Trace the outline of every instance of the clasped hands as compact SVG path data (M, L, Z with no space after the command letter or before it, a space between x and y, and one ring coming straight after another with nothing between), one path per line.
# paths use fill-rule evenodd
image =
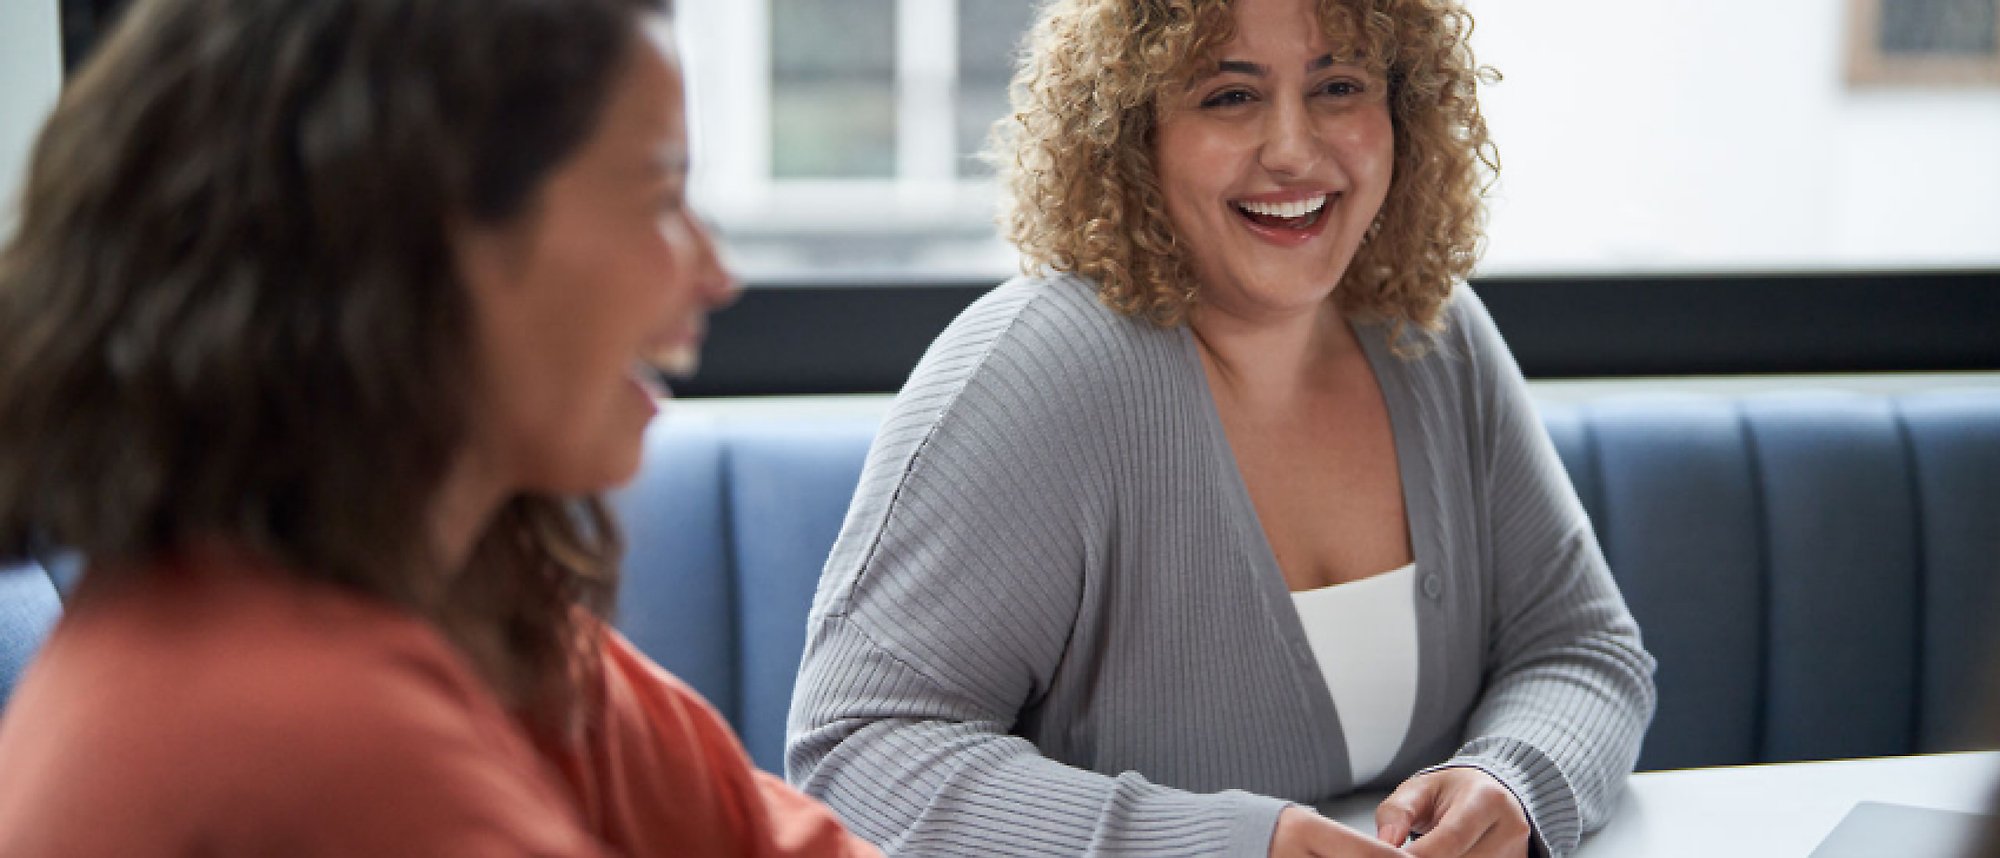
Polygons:
M1396 856L1422 858L1522 858L1529 853L1529 825L1524 811L1511 792L1493 777L1476 768L1456 767L1430 772L1407 780L1378 806L1374 839L1301 807L1288 807L1279 816L1269 854L1273 858L1370 858Z

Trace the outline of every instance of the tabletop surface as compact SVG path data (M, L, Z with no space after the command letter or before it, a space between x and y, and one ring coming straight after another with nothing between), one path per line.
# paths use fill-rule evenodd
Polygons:
M1773 858L1807 858L1858 802L1870 801L1965 812L1988 813L2000 772L2000 752L1972 752L1917 756L1648 772L1633 775L1619 809L1604 829L1585 838L1576 858L1616 858L1766 856ZM1373 831L1373 810L1381 795L1352 796L1323 809L1329 816L1365 831Z

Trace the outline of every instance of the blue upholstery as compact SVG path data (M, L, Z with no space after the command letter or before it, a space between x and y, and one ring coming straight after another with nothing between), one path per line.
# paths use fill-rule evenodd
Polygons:
M750 423L724 429L709 419L660 420L648 431L645 468L635 481L613 498L629 543L617 625L635 644L707 697L738 729L759 766L781 771L784 722L805 635L804 620L826 555L838 533L876 425L873 420Z
M728 456L732 544L741 599L737 608L742 670L740 733L756 764L770 771L782 771L784 728L806 634L805 621L824 561L837 537L876 426L875 421L818 424L768 424L747 428L731 438Z
M0 705L9 698L24 669L60 615L61 605L57 589L48 572L38 562L27 560L0 567Z
M2000 603L2000 395L1988 392L1944 392L1907 398L1901 404L1902 429L1912 455L1915 477L1915 496L1921 515L1918 551L1923 571L1919 605L1918 748L1966 746L1965 701L1977 697L1990 674L1986 654L2000 651L1993 618Z
M647 433L643 469L637 478L613 498L627 543L617 622L632 643L703 694L733 723L742 723L739 699L740 651L736 609L739 596L727 532L723 437L715 425L695 420L656 420Z
M1590 406L1591 472L1601 483L1594 504L1583 494L1609 561L1640 624L1648 647L1662 660L1656 676L1661 702L1642 762L1649 767L1671 767L1709 760L1754 760L1761 755L1757 721L1739 714L1757 712L1761 704L1764 600L1757 505L1749 451L1732 403L1710 399L1660 396L1606 401Z
M1787 397L1746 403L1745 416L1759 464L1768 579L1765 721L1762 754L1779 760L1860 756L1882 747L1914 748L1918 552L1913 484L1896 417L1888 401L1829 396Z
M2000 389L1963 389L1898 397L1802 392L1735 397L1641 394L1542 405L1542 416L1659 665L1660 708L1640 759L1645 769L1940 750L1965 746L1970 704L1981 698L1996 643L1986 631L2000 592ZM759 766L778 770L787 703L806 631L803 623L823 561L841 525L875 425L871 421L676 416L652 427L643 474L616 498L629 543L619 625L635 643L707 696L734 723ZM58 609L54 590L36 569L0 573L0 676L9 682Z
M82 572L83 560L81 555L73 551L44 551L39 553L37 559L53 580L58 590L65 600L73 589Z

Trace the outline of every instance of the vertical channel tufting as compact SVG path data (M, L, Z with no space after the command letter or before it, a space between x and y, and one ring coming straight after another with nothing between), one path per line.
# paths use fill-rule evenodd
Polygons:
M1648 395L1607 399L1588 407L1588 427L1597 458L1605 514L1599 524L1614 574L1639 625L1647 647L1658 660L1659 704L1639 767L1653 769L1757 762L1763 617L1757 511L1750 458L1733 406L1726 400L1692 396Z
M1900 403L1892 403L1891 407L1899 449L1907 478L1905 489L1909 499L1916 536L1910 547L1915 573L1916 597L1914 607L1914 622L1918 633L1913 641L1911 668L1917 687L1908 701L1911 731L1906 740L1910 749L1923 749L1923 727L1925 716L1923 693L1926 664L1929 658L1927 629L1930 622L1931 606L1929 595L1932 591L1931 574L1923 537L1926 531L1927 513L1920 485L1921 475L1908 423Z
M742 705L738 731L757 766L782 775L786 719L806 635L808 613L821 573L855 491L876 425L872 419L747 423L732 430L724 463L736 578Z
M709 421L690 416L670 415L655 419L646 436L644 463L639 478L612 497L626 540L617 624L640 650L697 690L735 724L740 716L735 600L730 548L727 543L720 430Z
M1924 576L1917 750L1935 751L1967 747L1978 738L1967 733L1983 699L2000 690L1992 688L2000 666L2000 638L1994 634L1992 619L2000 608L2000 492L2000 390L1937 391L1904 397L1897 403L1902 429L1911 453L1919 506Z
M734 435L718 424L715 430L715 488L713 492L715 532L721 566L714 570L715 585L724 596L714 626L716 633L727 636L721 646L727 654L725 665L729 673L729 708L723 712L740 739L746 715L746 699L749 694L742 626L746 596L742 587L740 571L742 560L737 535L743 525L737 518L734 504L736 488L731 478L732 450L730 440Z
M1758 678L1757 682L1755 760L1762 763L1769 760L1770 747L1766 738L1772 718L1770 684L1773 673L1773 642L1772 621L1775 609L1772 582L1771 539L1772 520L1768 487L1764 477L1763 460L1748 416L1740 402L1731 407L1745 455L1754 516L1751 520L1756 534L1756 573L1753 579L1757 594L1758 658L1755 663Z
M1907 753L1914 729L1908 699L1915 693L1917 572L1909 546L1918 538L1897 425L1887 400L1826 392L1755 397L1745 401L1745 414L1756 446L1767 505L1771 586L1769 703L1764 755L1773 761Z

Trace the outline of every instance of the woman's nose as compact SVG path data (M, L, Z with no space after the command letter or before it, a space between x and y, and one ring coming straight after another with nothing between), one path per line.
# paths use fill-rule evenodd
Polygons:
M1320 140L1305 104L1290 100L1275 100L1266 112L1263 125L1264 136L1259 155L1260 164L1272 173L1288 177L1305 176L1317 163L1320 156Z
M741 286L723 263L711 230L700 219L690 219L690 227L696 250L693 272L702 301L711 310L720 309L734 302L741 295Z

